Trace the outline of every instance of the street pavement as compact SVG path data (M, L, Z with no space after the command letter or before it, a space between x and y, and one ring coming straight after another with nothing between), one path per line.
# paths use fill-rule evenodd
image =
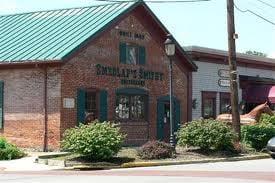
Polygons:
M167 166L121 169L94 171L69 171L61 170L60 167L51 167L44 165L33 163L35 157L28 157L20 160L4 161L0 161L0 167L4 167L4 169L0 170L0 182L11 183L36 183L56 182L60 183L64 182L69 183L81 182L120 183L142 183L156 182L159 183L175 183L184 182L197 183L201 182L206 183L231 183L235 182L246 183L275 183L275 160L269 159L244 161L232 162L222 162L212 163L192 164Z

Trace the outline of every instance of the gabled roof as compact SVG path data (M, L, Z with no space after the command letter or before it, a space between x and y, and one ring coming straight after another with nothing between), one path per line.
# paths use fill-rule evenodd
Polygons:
M11 15L0 16L0 62L36 61L55 60L60 60L87 39L89 38L103 28L119 15L126 11L128 9L133 6L134 3L131 2L127 3L116 3L80 8L65 9L48 11L44 11Z
M10 15L6 15L0 16L0 64L7 63L43 62L52 61L62 61L79 48L86 42L94 37L117 21L125 14L136 8L137 6L141 5L156 23L162 32L162 36L168 34L169 32L161 22L157 18L147 5L142 0L131 2L130 1L92 6L88 7L64 9L47 11L43 11ZM180 45L176 42L177 49L182 57L184 57L189 67L193 70L197 69L196 65L189 59Z

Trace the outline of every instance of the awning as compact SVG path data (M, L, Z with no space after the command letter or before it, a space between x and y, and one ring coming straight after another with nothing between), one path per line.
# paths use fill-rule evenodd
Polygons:
M275 86L269 85L251 85L249 86L243 90L243 98L246 102L253 103L265 103L263 102L268 101L271 103L275 103Z
M272 86L269 91L268 98L270 102L271 103L275 103L275 86Z

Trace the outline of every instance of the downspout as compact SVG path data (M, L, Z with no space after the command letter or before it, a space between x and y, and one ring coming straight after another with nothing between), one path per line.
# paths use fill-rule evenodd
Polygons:
M43 151L46 152L48 151L48 113L47 108L48 104L47 99L47 84L48 80L47 75L47 66L45 66L44 69L44 135L43 139L44 137Z

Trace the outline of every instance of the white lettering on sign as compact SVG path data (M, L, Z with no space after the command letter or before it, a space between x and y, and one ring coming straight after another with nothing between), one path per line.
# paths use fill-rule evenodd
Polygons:
M219 79L218 84L220 85L218 86L226 87L230 87L230 80L228 79Z
M221 69L218 71L218 74L220 77L229 78L229 70Z
M63 101L63 108L71 109L75 107L75 99L73 98L64 98Z

